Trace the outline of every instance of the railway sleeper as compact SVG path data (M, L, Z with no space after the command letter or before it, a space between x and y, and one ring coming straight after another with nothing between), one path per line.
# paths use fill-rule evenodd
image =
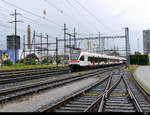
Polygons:
M67 107L63 106L65 107L60 107L59 110L71 111L82 112L86 109L84 108L79 108L71 107ZM57 109L56 110L57 112Z
M77 101L79 102L76 101L72 101L74 102L69 102L69 104L73 104L82 105L90 105L92 103L88 102L83 102Z
M111 101L109 100L105 103L113 103L124 104L128 104L130 102L124 101Z
M145 112L150 112L150 108L143 108L141 109Z
M109 106L133 106L133 104L131 103L120 104L118 103L107 103L104 105Z
M132 110L132 109L135 109L135 107L133 105L129 105L127 106L125 105L123 106L123 104L120 105L116 105L116 106L108 106L108 105L105 105L105 108L108 108L108 109L118 109L118 110ZM121 105L122 105L122 106Z
M82 96L84 97L80 97L79 99L83 99L92 100L96 100L97 98L97 96Z
M98 92L94 91L90 91L87 93L95 95L93 94L98 95L99 95L103 93L104 92L96 91ZM103 89L103 91L104 91L104 90Z
M69 112L76 112L78 111L70 110L62 110L59 109L54 111L55 112L62 112L60 113L66 112L64 113ZM83 111L79 111L77 112L81 112Z
M111 98L108 100L113 101L128 101L126 97L126 99L118 98Z
M141 107L149 107L150 110L150 105L148 104L140 104Z
M150 105L148 102L144 101L139 101L138 99L138 103L141 105L145 105L146 104Z
M103 92L105 90L103 89L93 89L89 91L93 92Z
M82 104L84 105L76 104L66 104L65 107L70 107L83 108L87 108L89 106L87 105L86 105Z
M80 98L78 99L74 99L74 101L84 102L88 102L92 103L95 99L93 100L87 99L83 99L85 98L81 99Z
M73 100L75 101L88 102L92 103L92 102L96 100L97 99L90 100L92 99L75 99L77 100Z
M109 99L115 99L113 98L118 99L128 99L128 95L126 94L110 94Z
M112 95L113 94L126 94L125 91L121 90L119 91L114 91L110 94Z
M106 109L105 108L104 112L136 112L134 109L130 110L123 110L119 109L121 110L115 109L108 109L110 108Z

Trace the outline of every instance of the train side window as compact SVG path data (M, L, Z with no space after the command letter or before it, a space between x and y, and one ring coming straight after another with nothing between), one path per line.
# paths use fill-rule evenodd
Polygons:
M92 62L90 61L92 61L91 57L88 57L88 61Z
M81 56L80 61L84 61L84 56Z

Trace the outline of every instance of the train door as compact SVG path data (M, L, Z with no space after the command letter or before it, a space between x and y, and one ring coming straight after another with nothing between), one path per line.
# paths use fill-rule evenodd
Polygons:
M83 55L79 58L79 62L80 66L84 66L85 64L84 59L85 61L85 56Z
M92 62L93 66L95 66L95 57L93 55Z

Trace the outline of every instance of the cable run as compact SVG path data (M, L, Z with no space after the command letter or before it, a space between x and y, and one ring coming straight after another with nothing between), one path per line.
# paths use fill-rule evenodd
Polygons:
M105 28L109 29L111 33L113 33L111 31L113 30L110 30L110 28L106 26L106 25L102 23L100 19L99 19L90 11L86 8L79 2L77 0L73 0L83 9L90 15L100 24L104 26Z
M45 2L50 6L57 10L58 12L67 17L72 21L74 21L74 24L81 25L82 24L82 25L87 27L85 28L89 28L89 26L85 25L82 23L79 22L79 20L76 20L78 19L71 16L62 10L58 8L52 3L48 0L44 0L44 2Z
M0 0L3 2L9 5L19 9L25 12L37 17L50 22L51 23L57 25L57 26L62 28L63 26L60 25L53 21L49 19L43 18L42 16L35 14L32 12L24 9L13 4L7 1L3 0Z

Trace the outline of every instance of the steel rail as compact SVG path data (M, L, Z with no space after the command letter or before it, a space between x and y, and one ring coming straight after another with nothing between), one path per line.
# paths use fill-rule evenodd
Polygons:
M44 73L48 72L46 73L51 72L64 71L69 71L69 70L67 67L66 69L64 68L59 69L61 68L57 69L47 69L39 70L41 69L37 70L29 70L19 71L5 72L0 73L0 79L5 79L11 77L16 77L14 76L18 77L24 75L28 75L35 74L39 73L37 74Z
M107 89L105 93L103 94L103 98L102 99L99 107L98 112L103 112L103 109L105 101L107 98L109 93L119 84L121 80L121 75L118 81L116 81L116 82L111 88Z
M133 92L128 83L124 77L122 77L124 81L126 86L127 86L127 90L131 99L135 106L138 112L143 112L142 109L139 104ZM122 76L124 76L123 74Z
M150 97L150 92L147 91L149 90L147 90L143 87L139 81L134 78L132 73L130 71L130 76L132 76L132 79L133 81L140 90L142 90L142 92L145 96ZM148 99L149 100L150 102L150 99Z
M57 102L54 104L50 104L43 108L38 109L36 112L50 112L55 111L53 110L65 104L66 103L67 103L71 100L82 94L84 93L82 92L86 92L99 84L103 83L103 82L109 78L111 76L108 75L107 77L102 79L103 80L100 80L95 83L91 85L90 85L82 90L78 92L74 93L72 93L74 94L67 97L68 98L62 99L62 100Z
M109 74L109 79L107 83L106 87L101 97L100 95L97 100L92 103L84 112L91 112L98 104L98 102L99 104L102 99L103 101L104 95L108 89L109 88L112 77L112 71L110 75Z
M58 86L67 84L68 83L72 82L86 78L99 74L99 71L95 72L96 71L89 73L88 74L75 76L72 78L69 77L61 79L50 81L46 82L34 83L28 84L28 85L16 86L12 88L6 89L4 89L0 91L0 95L5 95L3 94L7 95L7 94L9 95L11 93L18 92L17 95L14 95L14 94L10 96L3 96L3 98L0 98L0 101L8 100L9 99L20 96L35 92L50 88L58 87ZM102 71L102 73L107 72L109 71L104 70L106 71ZM21 92L19 95L19 91Z
M0 79L0 85L11 83L24 81L36 79L50 77L50 75L55 75L64 74L68 71L62 70L64 71L58 71L60 70L56 71L52 71L48 72L44 73L46 72L38 73L40 72L35 72L34 74L28 73L30 74L26 74L22 76L13 76L8 78L2 79Z
M64 69L69 69L69 67L45 67L41 68L35 68L25 69L21 69L7 70L0 70L0 75L14 73L18 73L28 71L38 71L47 70L51 70Z
M48 71L50 70L45 71L35 72L28 73L28 71L24 71L27 73L22 73L22 70L20 74L20 72L16 74L17 73L14 73L10 75L4 76L0 76L0 85L11 83L25 81L30 80L43 78L50 77L50 75L56 75L68 73L70 72L68 70L70 69L62 69L58 70L52 70ZM106 70L110 68L112 67L110 67L108 68L103 68Z
M1 75L0 79L0 85L11 83L24 81L38 79L43 78L50 77L50 75L58 75L67 73L69 72L65 69L61 70L57 70L45 71L40 72L28 73L15 75L13 74L14 75L4 76L2 77ZM102 70L106 70L111 68L105 68Z

